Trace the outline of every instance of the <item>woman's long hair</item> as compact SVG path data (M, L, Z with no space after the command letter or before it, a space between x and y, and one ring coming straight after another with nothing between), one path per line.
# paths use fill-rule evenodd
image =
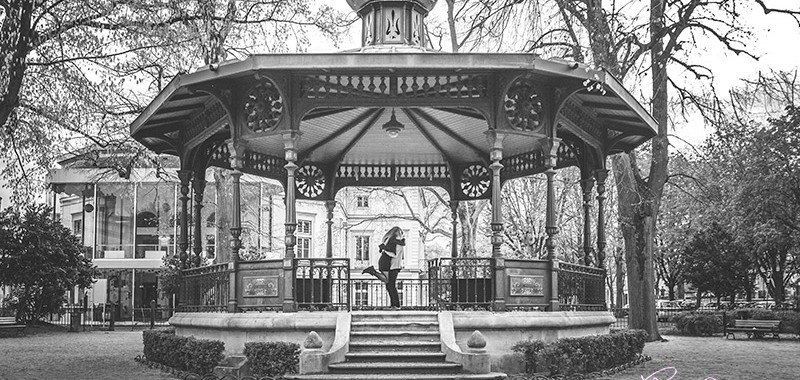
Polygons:
M387 232L384 236L382 241L385 243L394 235L395 239L399 239L403 234L403 232L401 228L397 226L396 226L394 227L393 227L389 230Z

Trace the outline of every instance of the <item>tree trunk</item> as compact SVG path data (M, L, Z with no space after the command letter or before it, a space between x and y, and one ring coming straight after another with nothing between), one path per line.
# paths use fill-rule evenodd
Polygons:
M0 34L0 59L4 64L0 66L0 92L0 127L4 127L19 101L19 96L25 73L27 56L31 49L31 30L34 1L23 1L21 2L14 2L6 9Z
M480 202L487 202L485 201L464 201L459 203L457 212L461 229L461 246L459 250L461 257L476 257L476 250L477 224L480 214L484 207Z
M622 252L619 248L615 248L616 278L615 277L616 284L616 290L617 296L618 308L622 308L626 303L624 292L624 280L626 275L624 258L623 257Z

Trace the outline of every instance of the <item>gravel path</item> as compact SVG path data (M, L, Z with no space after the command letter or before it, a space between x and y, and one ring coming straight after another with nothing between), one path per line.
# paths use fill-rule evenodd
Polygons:
M727 340L720 336L709 337L664 336L669 342L655 342L646 344L644 354L651 356L652 360L611 377L615 380L632 379L650 380L661 379L673 379L677 380L696 379L737 380L770 379L797 379L800 372L800 341L795 337L778 341L768 339L760 340L751 340L745 339ZM675 369L664 369L670 367Z
M171 378L159 370L151 369L132 360L142 353L142 330L133 331L123 328L113 332L93 331L89 332L69 333L61 329L43 327L27 328L27 336L16 337L3 334L0 338L0 380L55 380L88 379L105 380L109 379L120 380L166 380Z

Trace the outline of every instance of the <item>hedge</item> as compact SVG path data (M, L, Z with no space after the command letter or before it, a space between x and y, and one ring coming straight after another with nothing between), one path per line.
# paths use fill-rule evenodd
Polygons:
M193 337L180 336L176 335L174 329L166 330L143 330L144 356L150 361L160 363L179 370L187 371L202 375L211 373L215 367L223 358L224 345L222 341L213 340L197 339Z
M245 345L244 354L250 364L250 368L254 375L261 377L279 377L289 373L297 373L299 361L300 347L298 344L286 342L247 342Z
M722 331L722 324L721 317L714 313L692 312L683 312L673 318L676 329L683 334L697 336L711 336Z
M590 336L575 338L564 338L548 344L538 340L520 341L511 350L522 354L526 370L528 374L547 372L550 376L557 375L585 374L610 369L635 360L638 354L641 354L648 335L644 330L624 330L606 335Z

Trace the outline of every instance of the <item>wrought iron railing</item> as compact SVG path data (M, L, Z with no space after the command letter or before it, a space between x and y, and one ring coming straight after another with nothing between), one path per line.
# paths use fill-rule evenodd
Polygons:
M227 309L229 294L229 288L231 271L228 263L217 264L184 270L182 271L180 295L180 300L178 310L186 312L215 312L224 311Z
M306 259L294 259L293 266L293 276L295 283L293 296L299 310L349 310L350 304L350 260L346 258L308 258Z
M428 279L430 283L430 302L440 309L457 310L482 309L489 310L493 309L494 295L494 287L495 261L491 258L438 258L428 261Z
M606 310L605 295L605 270L600 268L586 266L561 262L559 263L558 284L558 292L560 307L561 310Z
M371 310L388 308L391 306L389 297L385 285L382 281L376 279L364 280L354 280L350 282L351 308L355 310ZM403 279L396 282L400 303L400 308L408 310L423 310L436 309L437 305L430 303L430 288L428 279Z

